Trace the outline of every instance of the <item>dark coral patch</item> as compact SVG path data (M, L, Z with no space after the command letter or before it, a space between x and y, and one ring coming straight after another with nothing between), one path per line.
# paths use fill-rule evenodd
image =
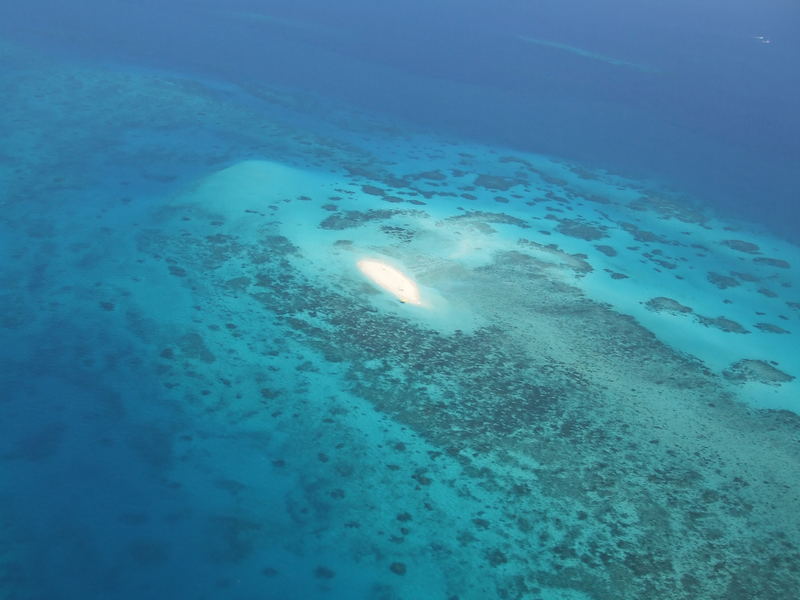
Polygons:
M767 257L757 257L752 260L758 263L780 268L789 269L791 264L782 259L771 258Z
M464 221L514 225L523 228L531 228L524 220L502 213L498 213L483 211L468 211L463 214L445 218L446 221L462 222Z
M652 195L648 195L637 200L629 204L630 208L640 211L653 211L663 218L668 220L674 218L683 222L688 223L701 224L708 220L708 217L701 212L689 206L660 196Z
M216 358L206 345L204 339L197 333L192 332L182 336L177 340L177 344L184 355L188 358L199 360L206 363L210 363L215 362Z
M433 181L443 181L447 179L447 176L437 170L433 170L409 175L408 177L415 180L422 179Z
M228 280L224 282L224 286L233 291L245 291L250 284L250 278L243 276L241 277L233 278Z
M517 179L507 177L484 174L480 174L475 180L473 185L491 190L506 191L516 185L523 184L524 181Z
M407 568L405 564L401 562L392 562L389 568L391 572L397 575L403 576L407 573Z
M381 230L385 233L403 242L407 243L411 241L415 237L415 232L406 228L395 226L383 225L385 226L381 226Z
M776 325L763 322L755 323L754 327L766 333L787 334L791 332Z
M598 226L581 219L561 219L556 230L565 235L588 241L593 241L607 237L606 228L602 226Z
M655 297L644 304L650 310L656 312L687 313L692 313L693 309L680 303L673 299L666 297Z
M720 289L726 289L732 287L736 287L740 285L740 282L735 278L724 275L714 272L709 272L707 275L707 280Z
M772 365L762 360L747 359L743 359L731 365L727 370L723 371L723 375L728 379L737 383L756 382L773 385L779 385L793 380L796 378L778 369Z
M617 251L613 247L606 245L596 245L595 248L600 252L609 257L617 256Z
M331 569L327 567L323 566L318 566L314 571L315 577L319 579L331 579L335 576L335 572Z
M743 281L748 282L756 282L760 281L760 278L754 275L747 273L743 272L731 271L731 275L736 277Z
M333 214L326 218L320 225L321 229L334 230L340 230L357 227L371 221L381 220L385 220L397 215L424 215L425 213L415 210L378 210L372 209L367 211L349 211Z
M750 242L739 240L725 240L720 243L732 249L745 253L756 254L760 252L759 246Z
M381 188L371 185L363 185L361 189L365 193L369 195L380 196L385 196L385 191Z
M716 328L729 333L746 334L750 332L737 322L722 316L714 318L698 315L697 316L697 321L708 327Z
M495 548L487 552L487 559L491 566L495 567L499 566L508 562L508 558L503 552L496 548Z
M669 244L670 242L668 239L651 232L642 229L631 223L620 223L621 227L627 232L634 237L635 240L644 243L659 242L657 243Z

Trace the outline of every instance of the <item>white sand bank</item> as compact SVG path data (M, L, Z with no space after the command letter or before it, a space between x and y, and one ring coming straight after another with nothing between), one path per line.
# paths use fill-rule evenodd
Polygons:
M419 288L415 282L397 269L379 260L373 259L360 259L357 264L360 271L375 284L392 294L403 303L422 305Z

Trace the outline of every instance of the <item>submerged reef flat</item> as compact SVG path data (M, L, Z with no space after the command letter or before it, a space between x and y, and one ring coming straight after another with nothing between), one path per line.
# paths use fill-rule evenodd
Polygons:
M21 429L2 442L0 458L15 474L15 495L4 500L8 534L2 548L3 598L56 597L64 588L86 598L101 585L110 598L132 589L157 597L264 597L465 600L566 598L588 600L791 598L800 585L800 478L797 334L798 248L742 225L732 235L723 216L706 213L687 198L584 165L410 132L410 128L289 92L255 86L236 90L163 74L46 65L3 91L9 120L27 123L7 142L31 151L14 153L15 178L8 189L1 222L11 260L2 273L0 332L14 341L6 364L24 365L32 375L7 387L20 392L0 408ZM49 418L25 430L31 405ZM63 470L92 472L94 478L70 480ZM45 117L31 120L31 99ZM55 481L65 500L51 499ZM97 395L82 402L81 389Z
M742 361L721 379L701 363L669 348L635 320L587 297L562 271L532 257L521 261L518 250L488 253L482 265L466 269L462 258L446 259L447 248L456 242L462 221L436 222L420 217L413 241L400 247L381 230L405 215L392 214L361 224L372 251L379 250L412 268L423 290L429 283L482 317L483 325L470 331L443 332L435 322L375 302L347 270L324 268L313 258L320 249L281 237L298 217L285 210L263 249L269 260L249 265L244 250L228 259L252 283L239 295L240 314L274 319L292 340L339 366L348 390L374 410L413 431L428 447L432 462L409 466L405 458L415 443L387 445L389 472L407 473L406 492L399 481L393 491L403 499L394 536L371 538L364 528L371 512L357 516L347 500L376 485L369 474L338 483L342 490L335 514L363 525L359 529L318 531L317 538L351 551L369 542L386 561L387 573L410 578L433 560L447 569L446 590L461 597L504 596L521 598L542 587L578 591L591 598L650 597L725 597L751 587L753 576L762 590L790 590L797 578L791 567L800 557L795 541L784 534L778 547L772 541L796 519L791 503L797 492L796 423L778 426L769 412L758 416L737 403L725 380L764 381L765 368ZM199 276L197 282L212 290L218 287L213 274L196 272L197 250L166 238L161 245L140 247L147 257L168 256ZM240 315L236 330L252 345L258 328ZM445 498L460 496L464 511L446 516ZM780 450L763 463L760 445L767 440ZM210 293L204 310L213 314L224 301ZM432 234L438 236L439 256L426 255ZM471 231L484 239L478 246L490 245L498 233ZM683 313L682 306L664 297L658 304ZM458 278L451 281L434 273L456 269ZM412 593L395 581L400 598ZM425 528L429 518L448 527ZM318 527L320 522L309 516L307 526ZM772 376L769 385L786 380ZM348 421L345 412L333 420ZM768 487L754 481L766 477Z
M519 251L492 252L480 266L465 269L463 259L426 255L433 234L442 252L457 240L462 221L438 222L420 217L413 241L400 247L381 227L405 216L391 213L359 225L372 253L378 250L412 268L423 289L431 283L483 318L483 325L470 331L443 332L436 322L375 302L352 272L316 261L324 236L307 246L287 236L297 215L287 208L272 225L231 214L225 223L236 223L236 245L219 236L235 234L225 225L180 238L140 239L139 250L146 261L172 259L193 275L192 287L204 287L204 321L221 322L228 303L225 283L234 270L250 284L237 287L237 361L246 359L246 347L259 344L259 321L272 321L292 343L336 366L345 387L374 411L411 430L419 441L384 442L386 469L404 476L392 481L358 468L327 486L324 465L317 488L304 491L306 505L329 504L324 516L317 511L297 516L298 527L316 530L315 543L355 554L367 543L381 559L399 598L413 593L405 585L440 564L446 592L470 599L492 595L521 598L542 587L580 592L590 598L651 597L726 597L752 585L753 576L762 590L790 590L797 578L791 567L800 557L797 541L783 534L780 547L772 542L797 519L791 504L797 493L796 424L778 426L769 412L758 416L737 403L724 381L762 380L769 367L744 360L720 378L699 362L669 348L633 319L589 298L558 269L538 259L520 260ZM386 507L366 509L357 498L381 485L399 501L393 535L373 533ZM254 413L281 424L296 402L314 402L309 396L262 391L262 407ZM342 428L338 443L349 448L354 406L334 396L327 399L332 429ZM195 361L206 361L204 347L184 336L175 341L181 354ZM215 255L221 243L228 258L212 272L203 269L204 256ZM206 370L197 383L178 383L189 395L197 385L211 387L215 374ZM254 264L247 259L251 236L267 258ZM216 354L231 344L215 333L205 344ZM319 441L313 451L344 461L344 454ZM183 202L197 214L207 202L202 193ZM763 463L760 444L768 440L778 451ZM677 302L660 297L658 307L685 313ZM451 281L434 273L456 269L459 278ZM448 498L459 498L460 512L448 511ZM497 233L475 231L488 246ZM430 461L407 461L425 448ZM182 378L176 364L168 373L177 383ZM335 580L326 566L318 577ZM335 522L361 524L340 529ZM179 226L160 220L160 228ZM352 260L351 245L343 260Z

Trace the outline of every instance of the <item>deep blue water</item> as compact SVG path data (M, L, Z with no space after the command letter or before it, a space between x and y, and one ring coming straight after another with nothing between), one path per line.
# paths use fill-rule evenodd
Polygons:
M791 347L798 330L800 107L800 7L793 1L441 0L431 2L179 0L54 2L0 3L0 465L0 600L177 598L296 599L300 598L602 600L613 598L789 599L799 583L800 548L793 508L798 500L797 399L783 392L799 376ZM342 267L351 250L378 253L419 274L436 310L418 318ZM666 201L628 210L627 202L650 194Z
M663 179L701 201L757 220L795 240L799 206L794 188L800 131L795 112L800 99L798 68L800 7L789 0L722 2L638 2L619 0L599 2L458 2L454 0L431 3L313 2L228 2L221 8L217 2L83 2L78 5L38 1L1 7L5 34L57 47L60 51L81 53L88 60L124 60L182 71L187 69L235 81L256 80L296 86L439 130L588 162L626 173ZM519 35L564 43L653 68L650 73L604 63L561 50L519 42ZM248 19L230 13L270 15L274 21ZM765 35L772 43L763 45L754 35Z

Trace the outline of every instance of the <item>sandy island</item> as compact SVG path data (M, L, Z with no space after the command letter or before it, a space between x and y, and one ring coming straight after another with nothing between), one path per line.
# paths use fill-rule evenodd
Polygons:
M400 302L417 305L422 305L420 297L419 289L416 283L404 274L395 268L379 260L373 259L363 259L358 261L357 265L361 272L373 282L380 287L397 297Z

